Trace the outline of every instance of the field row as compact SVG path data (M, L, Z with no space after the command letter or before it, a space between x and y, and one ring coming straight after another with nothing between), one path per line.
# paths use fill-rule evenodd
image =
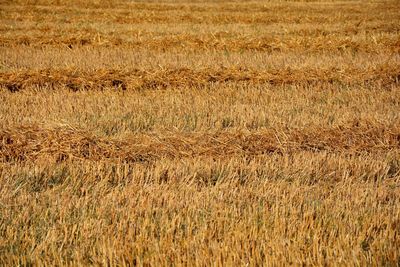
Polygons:
M204 187L210 189L214 186L222 185L231 186L231 191L235 192L235 186L248 185L254 190L257 186L272 182L277 184L284 183L292 183L296 185L319 185L321 189L336 190L331 186L338 182L345 182L351 185L375 182L378 189L381 182L396 185L390 189L398 191L400 187L396 184L400 178L400 156L398 148L393 150L379 150L375 153L363 152L351 152L298 150L291 153L273 153L250 156L241 154L236 154L225 157L210 157L160 158L150 162L119 162L108 160L98 161L71 159L67 161L56 162L48 161L23 161L10 163L0 162L0 193L7 192L12 193L19 185L21 191L17 194L44 192L65 183L76 183L75 192L69 192L83 197L95 186L110 186L106 190L129 185L141 187L152 186L163 184L172 189L187 185L193 185L194 190ZM6 205L13 206L12 200L1 194L7 201ZM20 184L22 178L26 184ZM87 185L86 192L80 190L84 190Z
M13 34L18 36L23 34L37 36L41 33L44 37L47 34L54 36L57 33L80 35L92 35L99 34L104 35L132 37L160 37L170 35L183 34L198 35L202 36L206 34L213 35L216 37L227 37L246 36L251 37L268 35L273 37L280 36L300 37L304 36L313 37L329 36L333 37L337 36L341 37L345 36L365 34L378 35L383 33L390 34L395 34L399 32L400 28L398 22L399 18L388 19L385 20L375 20L367 21L363 20L356 23L352 22L346 22L326 23L328 22L315 23L304 21L295 24L280 22L267 25L261 24L242 24L237 22L228 24L216 24L204 25L200 23L189 23L173 24L145 22L133 24L122 24L117 27L113 27L109 23L101 21L88 21L80 23L78 28L76 25L65 22L52 23L51 21L45 21L40 23L32 21L23 21L19 22L3 19L3 23L0 27L0 32L5 35L9 35Z
M207 1L209 2L200 1L190 1L192 2L182 1L161 2L153 1L113 1L107 0L100 2L93 0L86 1L78 0L73 0L66 2L51 0L17 0L13 1L7 0L3 0L4 4L9 7L15 9L32 8L38 10L44 10L48 12L56 10L60 10L93 11L97 13L106 11L113 12L111 11L144 10L157 12L170 11L213 12L264 12L268 14L276 15L275 11L284 12L308 12L323 13L326 11L330 11L354 13L368 13L371 9L387 7L388 8L395 7L397 1L366 2L362 5L356 2L348 1L349 2L336 1L332 1L328 3L323 1L317 1L310 3L299 1L294 1L286 3L272 1L267 4L263 1L229 2Z
M376 36L356 35L351 37L343 35L338 37L336 36L320 36L316 37L310 36L298 37L294 37L290 35L282 37L257 37L249 36L247 37L223 38L212 35L199 36L187 34L178 34L159 37L137 37L133 36L121 37L118 33L105 35L99 34L89 34L81 33L75 34L59 32L49 33L44 32L42 33L27 35L25 33L21 35L10 34L1 36L0 41L2 47L9 47L21 45L26 46L40 47L44 46L55 45L72 48L84 46L97 47L113 47L118 46L125 47L127 50L137 48L144 48L157 51L163 51L167 49L203 50L240 51L247 51L245 50L271 52L277 51L288 52L298 51L309 52L336 52L341 51L378 53L385 52L400 53L400 42L397 34L386 34L382 33Z
M84 22L91 21L106 22L116 24L129 24L146 22L159 23L184 23L223 24L232 23L255 24L288 23L299 23L303 22L314 23L327 23L348 22L358 23L362 21L371 21L382 20L381 14L385 14L385 19L390 20L399 19L399 15L396 11L398 7L396 1L386 1L379 3L370 3L361 5L354 3L343 4L335 3L328 5L312 5L304 3L279 4L271 5L265 8L263 3L258 3L253 6L251 11L245 8L243 10L243 5L237 5L237 10L220 10L228 7L224 5L203 6L203 10L190 10L190 5L181 5L177 4L173 5L174 10L155 10L132 7L126 7L116 4L112 8L104 9L83 8L71 7L37 6L24 5L18 6L12 5L4 5L0 14L6 20L14 20L18 22L27 21L61 23L69 23L78 24Z
M80 131L76 129L61 128L45 129L39 127L22 126L0 130L0 162L31 161L43 160L57 162L72 159L87 159L95 161L111 160L126 162L150 162L160 158L211 157L226 157L237 154L251 156L274 153L290 153L301 150L309 151L333 151L340 152L387 151L400 149L400 129L397 125L391 128L370 126L363 127L313 128L282 132L271 130L252 132L237 131L233 132L223 132L211 134L205 134L201 132L157 135L153 134L143 134L126 137L123 141L101 138L94 136L90 133Z
M241 69L245 71L266 72L273 70L302 69L306 70L315 69L312 73L329 70L351 70L358 69L360 73L364 69L369 70L379 68L393 68L400 65L400 54L393 54L386 50L375 53L344 51L331 51L311 53L304 51L272 52L240 51L236 52L215 50L196 50L175 48L163 51L156 51L143 48L131 49L124 47L98 47L85 46L72 49L65 47L43 47L37 48L25 46L0 47L1 69L0 73L21 73L30 71L34 73L46 70L67 70L67 73L74 70L78 73L94 73L98 70L121 70L125 73L140 70L152 72L182 69L197 70L201 71L205 70L214 71L226 69Z
M184 68L180 69L136 70L127 71L121 70L101 70L89 72L84 72L71 69L58 70L24 71L0 72L0 86L10 91L15 92L29 88L45 89L66 88L74 91L95 89L100 90L111 88L122 90L132 89L136 90L151 89L182 88L200 88L213 83L238 83L283 85L292 84L335 83L345 85L351 85L377 83L383 86L398 85L400 78L399 74L400 64L382 64L360 69L356 68L339 69L334 67L324 69L306 68L298 68L273 69L262 71L256 71L244 68L196 69L190 69Z
M384 89L378 84L367 86L340 86L336 84L322 84L284 85L212 84L200 90L191 89L185 90L176 89L127 91L117 90L94 90L74 92L60 88L56 90L24 90L18 93L12 93L6 90L0 91L0 102L6 104L0 106L0 128L8 128L13 125L32 124L64 125L94 133L99 136L113 136L121 139L132 133L155 132L159 133L175 131L184 132L203 132L207 133L220 130L249 130L276 129L281 132L290 129L337 127L356 124L364 126L373 125L382 125L389 128L400 124L399 110L400 106L400 91L398 85Z

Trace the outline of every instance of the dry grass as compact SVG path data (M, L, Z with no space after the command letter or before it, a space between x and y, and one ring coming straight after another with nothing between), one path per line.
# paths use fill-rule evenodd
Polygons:
M34 162L38 160L53 161L59 162L71 159L92 160L96 161L109 160L128 162L155 161L162 158L183 158L204 157L219 158L237 154L241 155L254 156L275 153L281 154L292 153L296 151L326 151L347 153L351 152L400 150L400 128L374 127L360 127L356 125L352 127L346 127L322 129L316 128L311 129L293 130L289 132L266 131L250 132L226 132L210 134L201 134L197 133L183 134L143 135L137 135L124 138L124 141L97 138L89 133L80 132L75 129L56 128L52 129L44 129L40 127L16 127L0 132L0 138L2 145L0 152L0 162L10 162L29 161Z
M154 165L141 165L100 163L34 164L3 166L0 171L5 178L1 182L2 203L0 207L4 225L1 235L5 238L2 243L3 263L16 262L23 264L101 264L120 265L132 263L140 265L213 265L253 265L264 263L280 262L317 265L336 263L347 265L350 261L362 265L395 265L399 255L399 204L398 154L354 155L304 153L251 159L238 157L218 161L197 159L180 162L163 160Z
M291 36L291 40L283 37L266 37L262 38L250 36L243 36L232 38L220 37L219 34L211 34L204 36L195 36L187 34L173 34L163 37L154 37L156 36L122 39L117 33L113 33L114 37L110 34L105 37L100 34L93 34L82 32L74 35L70 33L57 32L53 34L47 33L44 37L42 34L24 35L14 35L0 39L3 46L9 46L22 45L38 47L42 47L46 45L58 45L70 48L84 46L99 46L103 47L124 46L128 49L144 48L159 51L164 51L168 49L214 50L231 51L242 51L246 50L268 52L280 51L285 52L297 51L320 52L337 52L335 51L365 52L376 53L381 51L385 51L395 53L399 53L400 49L400 42L396 34L388 34L369 39L365 35L355 36L352 40L345 36L333 36L321 34L321 36L309 36L305 37L297 36Z
M235 83L244 82L252 84L278 84L282 85L289 84L336 83L349 85L374 83L378 82L384 87L388 85L398 84L400 80L400 64L392 65L385 64L383 65L376 65L372 68L353 69L340 69L333 67L326 69L305 68L297 69L272 69L260 72L244 68L223 68L215 70L209 69L192 69L144 70L133 69L129 71L119 70L98 70L94 72L82 72L74 70L56 70L22 71L0 74L0 86L14 92L33 87L53 89L59 87L65 87L74 91L81 90L113 88L122 90L133 89L139 90L144 89L189 88L203 87L211 83Z
M7 0L0 4L0 265L218 266L345 265L398 266L400 262L400 15L397 1L338 2L276 1L265 2L191 1L139 2L125 1L103 1Z

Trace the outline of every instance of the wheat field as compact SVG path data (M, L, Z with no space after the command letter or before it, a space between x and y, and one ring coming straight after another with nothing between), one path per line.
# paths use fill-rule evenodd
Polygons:
M14 0L0 0L0 266L367 266L400 266L400 3L396 0L370 1L185 1Z

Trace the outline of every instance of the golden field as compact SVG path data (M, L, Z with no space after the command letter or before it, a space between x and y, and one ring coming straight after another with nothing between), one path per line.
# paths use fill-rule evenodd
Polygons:
M108 1L2 0L0 6L0 266L85 266L90 265L131 266L400 266L400 14L398 1L174 1Z

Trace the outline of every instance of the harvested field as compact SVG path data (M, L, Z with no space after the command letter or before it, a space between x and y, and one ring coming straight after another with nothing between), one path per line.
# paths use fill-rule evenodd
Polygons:
M400 261L400 17L398 1L284 1L104 1L6 0L0 3L0 265L9 266L21 265L198 266L253 266L320 265L398 266Z

